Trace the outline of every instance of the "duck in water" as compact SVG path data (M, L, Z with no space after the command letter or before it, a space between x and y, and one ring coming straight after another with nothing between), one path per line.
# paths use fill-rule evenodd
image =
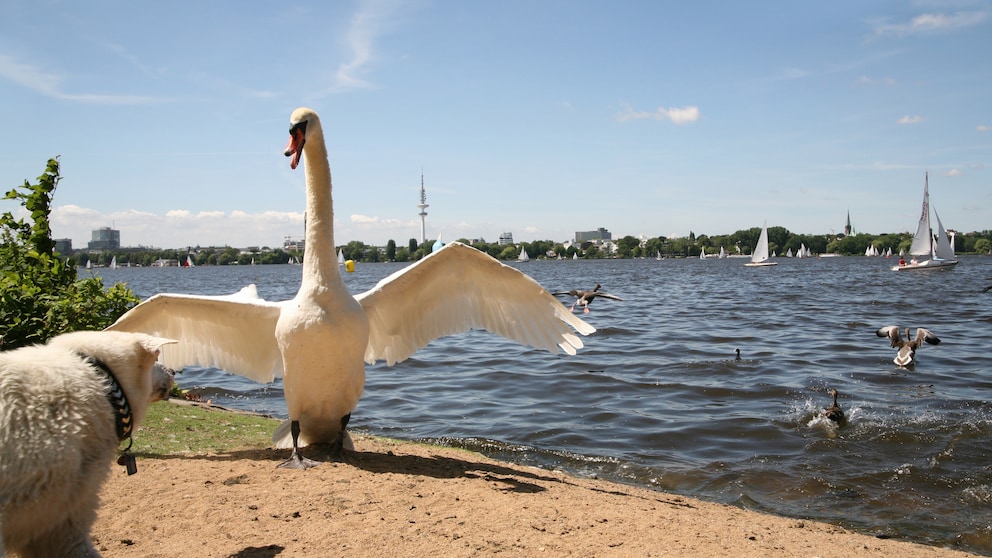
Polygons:
M561 292L551 293L555 296L569 296L576 297L576 300L570 308L570 311L574 311L576 305L584 307L584 313L589 313L589 306L596 297L600 297L620 301L624 299L606 292L600 291L601 285L597 284L595 288L591 291L579 290L574 289L566 292Z

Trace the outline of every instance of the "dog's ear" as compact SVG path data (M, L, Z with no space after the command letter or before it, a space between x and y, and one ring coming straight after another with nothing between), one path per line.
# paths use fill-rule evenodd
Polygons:
M175 344L179 341L171 339L158 337L146 336L141 339L141 344L149 353L157 354L162 346L169 344Z

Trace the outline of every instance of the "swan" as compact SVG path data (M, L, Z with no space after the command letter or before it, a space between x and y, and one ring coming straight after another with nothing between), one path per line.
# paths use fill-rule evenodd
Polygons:
M915 365L915 354L917 349L921 346L923 342L934 345L937 345L942 341L930 331L924 328L917 328L915 338L910 338L910 328L905 328L906 340L901 339L899 326L885 326L876 331L876 336L889 338L891 347L898 348L898 352L893 362L899 366L908 368Z
M232 295L210 296L159 293L131 309L107 329L122 331L159 332L181 344L160 354L162 364L176 369L192 365L215 367L264 383L281 374L289 419L278 427L272 437L277 448L293 448L289 459L278 466L306 469L319 463L301 456L300 446L318 443L332 444L335 452L351 442L345 427L363 391L366 365L383 359L390 366L407 358L434 339L479 327L526 345L556 353L559 349L573 356L584 344L573 331L586 336L596 329L575 316L532 278L463 243L453 242L384 279L367 292L352 297L343 282L334 249L331 175L320 119L315 111L302 107L291 114L290 140L285 150L293 170L305 159L306 199L306 244L300 289L294 299L278 302L262 300L253 284Z
M596 297L600 297L615 300L622 301L623 299L617 296L604 292L600 292L601 285L597 284L595 288L591 291L577 290L573 289L565 292L561 292L551 293L555 296L568 296L577 297L569 311L573 311L576 305L584 306L584 313L589 313L589 305Z

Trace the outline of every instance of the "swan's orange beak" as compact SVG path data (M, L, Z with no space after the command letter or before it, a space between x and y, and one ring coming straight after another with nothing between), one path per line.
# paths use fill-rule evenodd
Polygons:
M305 138L304 128L299 126L294 126L290 131L290 139L284 151L284 155L288 157L292 155L291 164L291 169L296 169L302 157Z

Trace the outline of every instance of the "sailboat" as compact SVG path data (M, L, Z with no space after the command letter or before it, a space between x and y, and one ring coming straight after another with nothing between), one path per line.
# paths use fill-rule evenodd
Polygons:
M723 246L721 246L719 254L719 259L723 259L727 257L726 253Z
M936 239L930 225L930 209L928 187L928 172L925 176L925 184L921 215L916 233L909 251L913 258L909 264L893 266L893 270L898 271L941 268L956 265L957 261L947 233L943 226L935 209L934 214L938 225ZM930 256L929 260L917 261L916 256Z
M777 262L769 261L769 250L767 228L767 223L763 227L756 246L752 254L751 261L745 264L745 266L755 267L764 266L772 266L777 265Z
M109 266L110 269L117 269L118 267L116 256L113 256Z
M526 251L525 247L521 244L521 251L519 255L518 254L517 262L528 262L530 258Z
M337 256L338 265L344 265L345 261L345 259L343 253L343 248L339 248L339 250Z
M183 267L190 268L195 267L195 265L190 255L188 254L184 264Z
M701 250L699 258L702 259L706 260L705 247L701 247Z

